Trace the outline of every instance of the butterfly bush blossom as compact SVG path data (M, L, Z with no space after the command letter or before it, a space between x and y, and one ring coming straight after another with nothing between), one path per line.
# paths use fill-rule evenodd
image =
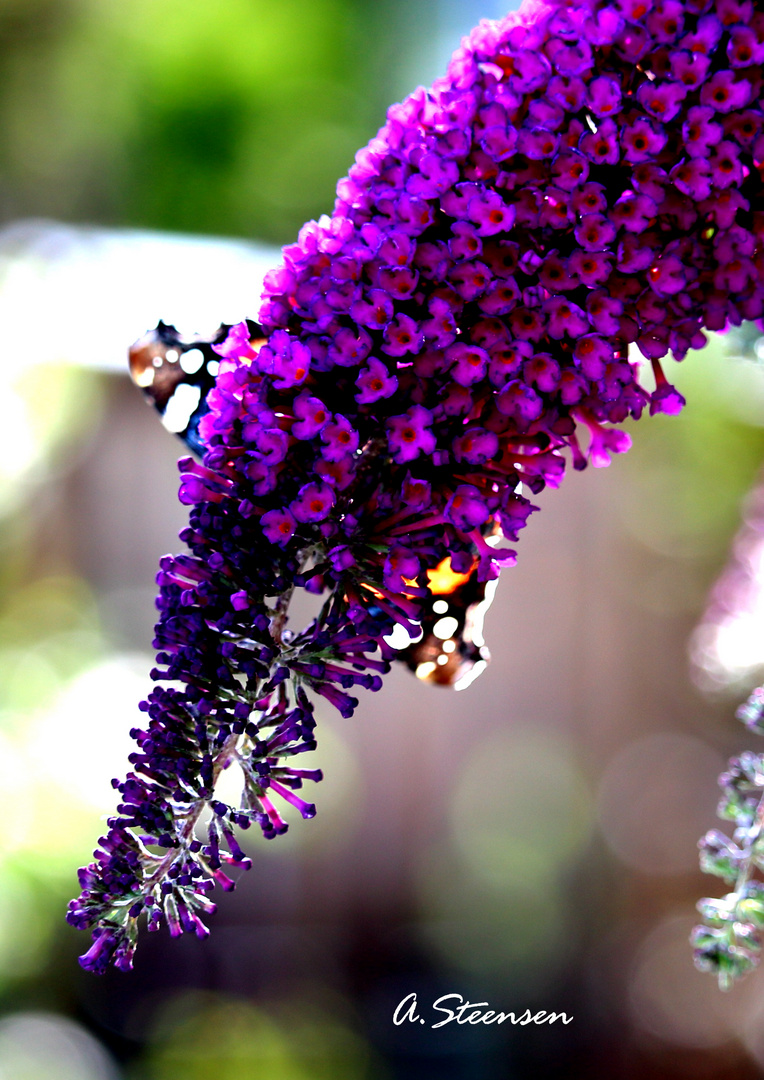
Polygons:
M748 0L631 0L531 3L518 12L478 26L455 53L445 77L389 109L386 122L339 184L333 215L307 224L265 281L259 342L254 324L240 323L218 347L221 367L199 428L204 460L182 459L181 501L191 507L185 554L161 560L156 669L128 779L115 784L122 799L90 866L80 872L82 895L70 905L69 922L94 934L85 969L130 968L142 912L150 929L205 936L213 885L233 889L231 870L249 866L236 834L256 824L269 839L285 831L284 804L311 818L316 808L297 793L321 772L297 767L300 753L314 749L314 704L320 696L348 717L357 705L356 688L378 689L395 653L387 639L397 625L416 635L436 567L490 581L515 560L514 543L534 507L526 496L561 482L566 464L604 466L631 441L617 425L644 412L677 414L684 403L660 365L670 350L679 361L712 331L764 314L760 163L764 162L761 62L764 57L764 15ZM323 597L319 616L300 633L287 627L287 606L294 587ZM242 804L233 807L215 798L216 778L233 764L243 773ZM640 355L652 369L651 390L641 383Z

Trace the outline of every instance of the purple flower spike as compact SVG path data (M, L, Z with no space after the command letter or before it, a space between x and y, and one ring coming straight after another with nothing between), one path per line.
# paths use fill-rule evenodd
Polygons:
M436 586L447 567L445 592L481 586L516 558L500 539L516 540L532 509L526 495L559 486L566 468L603 467L631 441L618 425L649 412L677 413L685 401L664 376L660 358L703 347L706 331L764 317L764 117L761 70L764 54L764 13L749 0L526 0L519 10L496 22L483 22L461 45L443 78L389 109L384 125L338 184L333 213L305 225L266 280L258 319L221 331L215 343L195 343L220 364L185 437L202 460L183 459L180 498L189 507L188 554L161 560L155 663L127 778L116 784L119 800L67 917L94 936L82 966L129 968L143 912L149 928L205 936L213 886L229 890L248 863L235 834L256 824L268 840L285 833L284 800L309 818L315 807L294 793L321 771L293 769L295 755L316 749L314 706L318 697L350 717L357 704L355 687L376 691L397 654L388 640L397 625L427 641ZM319 615L304 629L289 625L289 600L301 588L322 598ZM231 807L216 794L219 777L234 762L242 774L242 797ZM170 345L186 348L162 323L150 348L152 365ZM643 388L632 345L653 363L655 390Z

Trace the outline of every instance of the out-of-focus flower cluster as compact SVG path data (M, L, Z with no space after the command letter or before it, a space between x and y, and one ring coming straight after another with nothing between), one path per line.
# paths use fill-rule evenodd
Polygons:
M701 870L718 876L735 887L723 898L704 898L697 906L706 923L695 928L691 939L698 969L716 973L721 989L730 989L735 980L759 964L764 926L764 881L753 879L756 871L764 871L764 754L746 752L730 760L719 781L723 793L718 808L719 817L736 825L732 840L719 830L711 830L699 841ZM736 714L751 732L764 735L764 687L758 687Z
M702 327L716 329L764 314L760 164L764 161L761 62L764 57L764 17L749 0L578 0L572 3L528 3L502 21L481 23L455 54L446 77L390 109L386 123L339 184L334 216L307 224L266 282L259 330L243 322L219 345L220 370L199 429L205 460L184 459L180 498L192 508L183 537L192 552L162 561L155 679L172 683L144 703L150 724L135 733L134 771L118 786L122 800L70 909L70 922L95 934L83 966L100 972L110 960L129 968L141 910L150 923L203 934L211 884L233 887L220 864L247 865L233 832L257 822L268 837L285 830L274 796L314 813L294 790L320 774L291 767L291 756L313 747L313 696L319 694L348 716L356 705L354 686L377 689L394 653L386 639L397 625L415 636L433 597L429 585L439 569L489 582L516 557L500 540L514 541L534 507L522 493L560 484L568 452L574 468L604 465L630 441L615 425L644 411L678 413L684 401L666 379L659 360L671 350L677 359L705 343ZM297 635L286 626L287 602L294 586L325 596L321 614ZM235 761L245 777L242 805L234 808L214 799L216 776ZM652 364L656 388L644 389L628 352L632 343ZM207 808L213 812L205 840L194 829Z

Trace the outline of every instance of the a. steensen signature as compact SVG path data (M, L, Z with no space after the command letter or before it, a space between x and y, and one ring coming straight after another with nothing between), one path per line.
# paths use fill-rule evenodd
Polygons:
M454 1022L461 1024L501 1024L508 1022L514 1025L569 1023L574 1019L563 1012L549 1012L542 1010L533 1013L528 1009L521 1013L499 1011L490 1009L487 1002L471 1002L458 993L451 993L440 996L431 1006L432 1011L446 1015L430 1026L433 1030ZM412 992L399 1002L393 1014L393 1022L397 1027L407 1022L426 1024L427 1020L417 1012L419 1007L416 993Z

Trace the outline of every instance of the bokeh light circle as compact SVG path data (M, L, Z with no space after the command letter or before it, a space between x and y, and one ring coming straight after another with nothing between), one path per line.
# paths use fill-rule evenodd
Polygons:
M654 874L675 874L691 871L697 867L697 839L714 824L713 801L708 794L716 789L717 778L724 766L723 758L704 743L693 737L665 732L631 742L611 760L600 783L598 801L600 828L609 846L624 863L642 872Z

